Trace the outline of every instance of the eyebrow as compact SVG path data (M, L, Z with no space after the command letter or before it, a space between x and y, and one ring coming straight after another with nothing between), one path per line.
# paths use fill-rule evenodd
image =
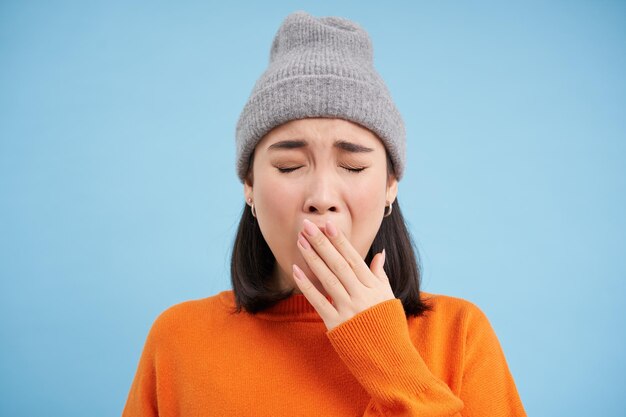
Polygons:
M374 149L361 145L357 144L344 140L338 140L334 142L333 146L341 150L353 153L365 153L374 151ZM303 148L308 146L307 142L303 140L283 140L285 141L280 141L273 144L268 147L268 150L287 149L294 149Z

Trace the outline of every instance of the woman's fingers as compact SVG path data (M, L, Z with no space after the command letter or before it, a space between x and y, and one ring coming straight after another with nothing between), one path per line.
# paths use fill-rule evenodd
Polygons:
M345 234L340 230L329 220L327 220L325 226L325 233L332 244L337 250L345 261L350 267L354 274L362 284L369 288L373 287L375 283L372 281L371 272L372 272L361 256L349 241Z
M346 259L340 250L345 248L346 244L356 252L342 234L335 233L335 236L331 238L326 235L312 222L304 220L304 233L315 254L308 254L307 262L315 274L323 281L322 284L328 283L331 287L340 284L348 294L354 296L358 291L362 290L363 283L358 279L354 269L355 260L351 258ZM338 248L331 239L342 245L342 248ZM357 253L358 258L364 266L365 264ZM317 275L319 270L322 276Z
M325 237L320 232L316 239L310 239L316 243L312 243L300 232L297 245L303 257L312 271L332 298L337 301L344 301L350 299L350 295L344 284L327 265L316 250L328 251L328 248L320 249L325 244L318 241ZM326 246L333 246L329 243L326 239Z
M294 264L293 269L294 279L302 292L316 309L329 329L349 319L360 312L381 302L395 297L383 268L385 258L384 253L376 254L369 267L343 233L330 222L326 222L323 233L314 223L304 220L304 231L299 233L297 246L312 272L332 299L332 304L309 279L303 271Z

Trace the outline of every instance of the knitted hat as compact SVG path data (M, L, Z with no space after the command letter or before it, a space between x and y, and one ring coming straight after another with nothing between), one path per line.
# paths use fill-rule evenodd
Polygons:
M305 12L300 11L288 15L278 30L271 48L269 66L256 83L238 121L236 131L237 159L237 173L243 183L249 167L250 158L258 141L272 129L291 120L315 117L340 118L354 122L370 130L382 140L391 158L395 174L398 180L402 177L405 163L405 132L403 120L393 102L387 87L373 66L373 51L371 42L365 30L352 21L337 17L316 18Z

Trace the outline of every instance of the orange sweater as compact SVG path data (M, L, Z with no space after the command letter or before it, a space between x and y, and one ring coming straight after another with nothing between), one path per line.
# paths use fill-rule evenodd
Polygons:
M123 413L125 417L277 416L526 416L497 338L485 315L472 303L456 298L423 294L434 309L421 317L406 319L400 299L389 300L369 308L329 331L303 294L297 294L256 315L229 312L235 306L233 291L224 291L211 297L180 303L164 311L155 321L148 335Z

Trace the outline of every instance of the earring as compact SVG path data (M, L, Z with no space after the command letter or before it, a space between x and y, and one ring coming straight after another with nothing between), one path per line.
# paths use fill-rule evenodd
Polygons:
M247 202L250 204L252 216L256 218L256 214L255 210L254 205L251 198L248 198Z
M390 205L386 205L385 208L384 217L388 217L392 212L392 204L388 204ZM389 208L388 212L387 209L387 208Z

